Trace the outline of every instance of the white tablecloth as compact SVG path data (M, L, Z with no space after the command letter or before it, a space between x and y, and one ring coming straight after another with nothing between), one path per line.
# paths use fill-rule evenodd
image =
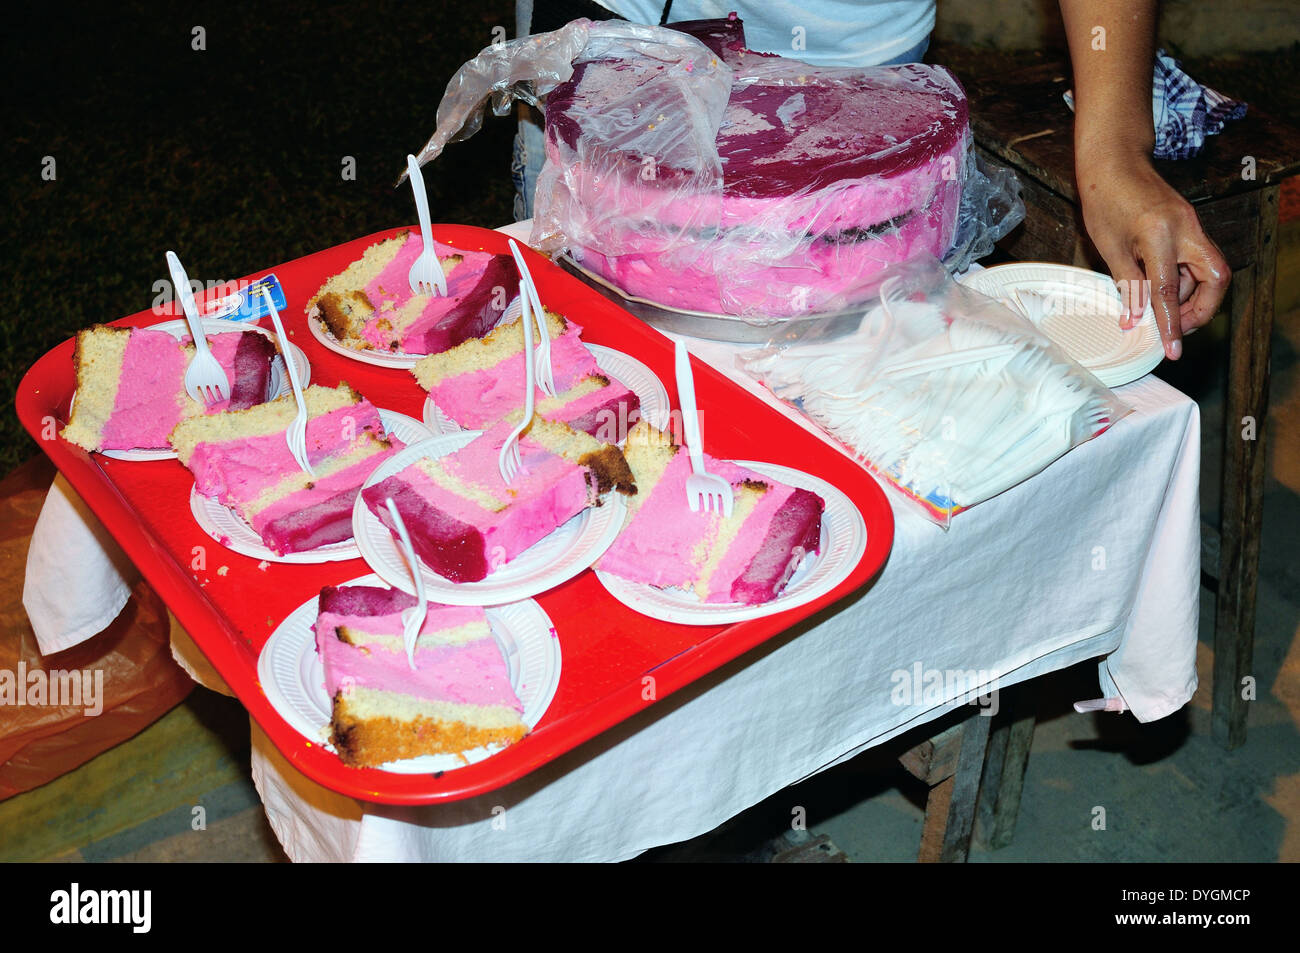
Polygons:
M1199 414L1194 402L1150 376L1121 392L1136 411L1101 437L1075 450L1030 481L955 518L948 533L909 512L897 512L897 534L891 557L873 585L519 781L486 795L445 805L410 808L361 803L327 791L295 772L254 725L253 774L275 832L294 860L515 861L601 861L629 859L649 848L697 836L791 784L947 711L973 685L966 673L982 673L1002 687L1100 655L1101 694L1120 696L1140 720L1158 719L1184 705L1194 692L1199 572ZM937 673L950 689L931 692Z
M1194 692L1199 572L1199 415L1194 402L1150 376L1119 391L1135 411L1107 433L1070 453L1033 479L956 517L947 532L898 507L893 553L875 581L863 590L514 784L484 796L441 806L406 808L361 803L326 790L296 773L253 725L253 775L276 833L294 860L619 860L703 833L780 789L941 714L984 680L1001 687L1099 656L1102 695L1119 696L1141 721L1163 717L1185 704ZM67 648L69 633L88 638L87 620L119 586L120 551L61 488L53 493L34 536L24 601L42 642ZM725 347L693 342L692 350L734 375ZM200 657L187 666L202 682ZM58 574L33 568L54 565Z

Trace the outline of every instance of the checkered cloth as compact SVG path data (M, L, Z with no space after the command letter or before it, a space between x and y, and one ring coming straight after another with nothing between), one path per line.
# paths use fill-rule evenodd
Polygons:
M1157 51L1154 66L1153 97L1153 113L1155 132L1154 158L1175 160L1195 157L1203 148L1207 137L1221 132L1228 121L1244 118L1248 107L1246 103L1234 100L1214 90L1199 84L1181 69L1181 65L1162 49ZM1065 93L1066 102L1072 110L1074 105L1072 90Z

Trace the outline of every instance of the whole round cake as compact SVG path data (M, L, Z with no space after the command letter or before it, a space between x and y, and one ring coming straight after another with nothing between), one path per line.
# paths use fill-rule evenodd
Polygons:
M814 68L790 59L747 51L741 24L734 19L693 23L689 29L717 59L667 62L650 57L595 54L576 63L571 79L552 90L547 100L547 167L538 191L539 213L565 235L575 260L626 292L672 308L762 319L836 310L868 297L882 268L924 251L941 258L952 245L966 172L970 137L966 96L954 76L942 67L916 64L855 70ZM711 115L708 102L710 81L730 84Z

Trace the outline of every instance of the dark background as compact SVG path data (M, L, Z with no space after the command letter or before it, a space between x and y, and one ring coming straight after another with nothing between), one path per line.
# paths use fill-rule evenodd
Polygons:
M393 188L407 153L418 152L434 130L437 104L456 69L494 39L494 27L514 36L514 0L396 2L392 0L196 4L179 7L153 0L114 4L59 3L12 9L0 43L6 70L7 132L0 142L7 227L0 234L0 273L6 278L0 333L0 477L39 451L12 411L17 381L40 356L84 327L135 313L153 305L155 282L168 278L163 252L175 249L193 280L226 281L389 227L415 223L409 187ZM493 227L513 219L509 168L514 119L489 117L478 135L452 146L424 171L434 220ZM1185 59L1194 76L1277 116L1300 116L1300 86L1292 83L1300 46L1271 52ZM1198 399L1210 369L1190 346L1188 358L1161 374ZM1042 0L1048 23L1040 47L1053 50L1064 42L1054 27L1055 0ZM343 156L356 158L356 180L342 179ZM999 54L1018 63L1043 54L1037 50ZM206 50L192 49L195 26L206 29ZM46 155L56 162L56 180L41 179ZM1013 17L1020 8L1011 2L991 8ZM955 0L939 4L951 16L964 12ZM1176 37L1161 38L1177 54Z
M83 327L120 318L152 306L155 282L168 278L163 252L175 249L193 280L228 280L416 218L409 186L392 187L409 153L418 153L435 128L437 102L456 68L492 42L497 25L514 35L513 0L313 3L268 1L172 6L155 2L30 5L14 11L2 41L11 116L3 143L5 228L0 253L7 275L0 331L0 476L38 451L12 411L17 382L38 357ZM510 154L514 120L490 117L480 134L450 148L424 171L434 220L493 227L512 221ZM206 51L192 50L194 26L206 28ZM356 159L356 180L342 179L343 156ZM41 179L44 156L56 160L56 180Z

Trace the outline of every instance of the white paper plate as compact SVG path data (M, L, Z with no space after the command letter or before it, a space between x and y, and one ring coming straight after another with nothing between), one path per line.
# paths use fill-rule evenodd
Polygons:
M601 505L584 510L531 547L480 581L456 583L421 565L428 600L455 605L498 605L523 599L546 591L585 571L612 544L625 519L626 505L621 494L614 492L606 494ZM415 588L400 548L390 532L369 509L359 493L354 509L354 537L364 560L389 584L413 593ZM482 431L464 431L433 438L407 448L383 463L367 480L362 489L376 484L425 456L433 460L458 450L480 435Z
M653 422L666 419L671 408L666 390L655 374L642 362L620 351L602 345L583 344L596 360L597 365L605 375L617 381L637 396L640 404L639 416ZM444 414L430 396L426 398L423 414L424 423L432 432L445 434L458 432L464 429ZM619 437L626 438L625 432Z
M213 334L240 332L256 332L276 343L276 338L273 332L251 324L218 319L204 318L201 323L206 333ZM147 449L138 448L129 450L108 450L100 451L104 456L121 460L142 461L176 459L176 452L171 449ZM267 400L274 399L292 391L282 358L278 351L272 361L268 386ZM171 334L179 340L189 334L188 323L182 318L150 326L144 330L160 331ZM310 380L310 365L304 352L290 341L289 345L303 387L307 387Z
M657 587L630 581L597 568L596 576L613 597L635 611L652 618L673 623L703 625L727 624L755 619L805 604L827 593L846 579L866 552L867 534L864 518L846 494L825 480L794 469L773 464L735 460L736 464L793 487L806 489L820 495L825 502L819 551L815 556L805 557L780 595L772 601L758 605L731 603L703 603L692 590Z
M316 651L313 629L318 609L318 597L313 597L291 613L270 636L258 659L258 678L271 705L292 727L309 740L334 752L328 740L332 703L326 691L323 666ZM536 727L552 701L560 679L562 649L547 613L534 600L526 600L485 610L490 626L508 664L512 686L524 706L523 719L530 729ZM417 774L451 770L483 760L504 749L504 745L491 745L464 752L464 759L454 754L430 755L387 763L380 769L401 774ZM384 586L377 576L369 575L343 584Z
M199 526L212 538L225 547L247 556L271 562L309 564L358 558L360 553L355 541L350 539L319 547L313 550L279 555L266 546L259 535L233 510L217 501L199 494L192 485L190 497L191 510ZM379 414L386 432L394 434L404 443L410 445L426 440L432 436L426 427L414 418L381 408Z
M1011 294L1016 291L1028 291L1057 301L1056 309L1037 322L1040 330L1107 387L1117 387L1139 379L1158 366L1165 356L1154 314L1149 300L1140 322L1129 331L1120 330L1119 319L1123 311L1123 299L1111 277L1079 267L1037 262L1021 262L995 266L967 275L961 282L979 293L1000 299L1018 313Z
M314 307L307 312L307 322L313 337L328 349L346 357L365 363L377 366L390 368L409 369L428 355L422 354L410 354L403 352L387 352L370 349L356 349L346 346L337 339L320 319L318 308ZM503 314L508 313L509 306Z

